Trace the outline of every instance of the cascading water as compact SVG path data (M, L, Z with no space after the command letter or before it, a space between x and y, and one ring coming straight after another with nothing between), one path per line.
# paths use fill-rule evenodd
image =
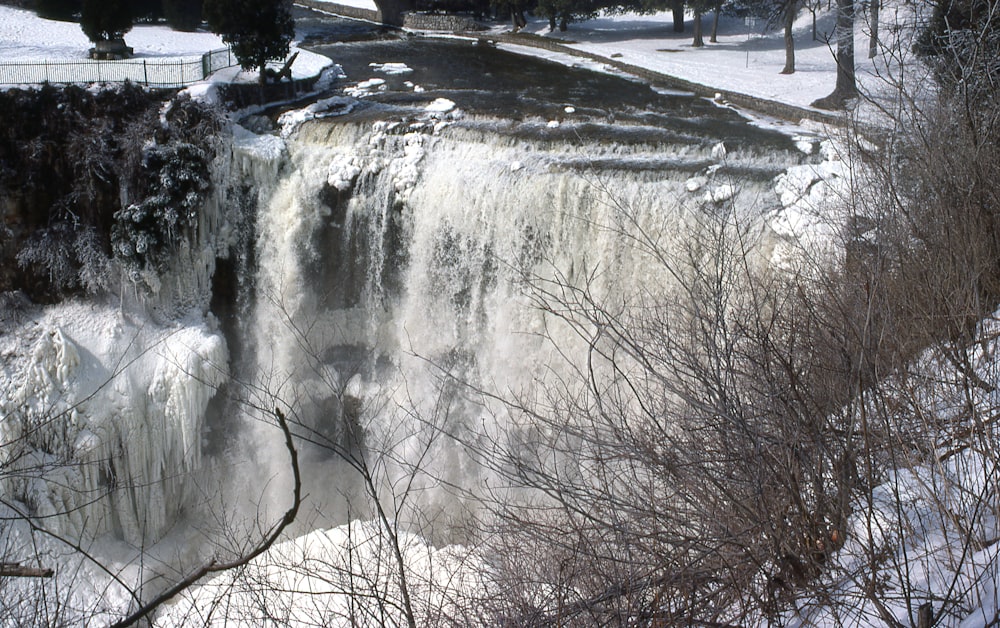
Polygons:
M780 205L772 178L801 157L784 150L755 151L748 143L726 151L719 138L708 136L682 143L644 127L625 128L615 140L607 124L551 125L536 121L517 123L466 114L432 99L429 105L376 114L369 110L338 119L307 122L288 140L289 167L258 215L258 261L253 336L255 380L279 385L267 389L312 440L350 459L353 450L380 461L376 492L392 504L402 484L419 496L420 519L460 511L455 496L483 481L482 470L463 454L460 442L502 437L509 427L496 423L491 410L471 401L477 389L518 393L557 373L552 352L577 348L581 340L531 303L524 281L557 278L613 302L659 293L668 281L635 238L644 236L666 247L682 245L705 215L734 214L760 238L766 235L763 217ZM330 523L371 514L349 498L352 470L315 455L309 465L307 491ZM274 431L257 436L276 445L262 459L276 461L256 483L272 478L268 503L284 504L290 489Z

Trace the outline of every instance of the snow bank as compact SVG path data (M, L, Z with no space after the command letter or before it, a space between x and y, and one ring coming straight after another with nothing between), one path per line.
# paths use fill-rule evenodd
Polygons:
M240 571L224 573L191 591L161 614L153 625L164 628L194 625L256 627L278 618L283 626L368 626L405 625L399 565L394 551L393 536L398 543L407 589L418 625L433 625L448 617L460 625L476 625L475 606L469 602L487 590L485 564L460 547L448 546L438 550L416 535L397 531L390 535L375 522L355 522L327 530L320 530L277 544Z
M815 261L823 256L840 254L837 248L842 241L842 232L845 222L845 200L851 196L850 166L840 157L846 152L832 140L822 140L820 151L824 161L790 167L775 179L774 188L781 206L769 215L767 224L779 240L771 255L772 264L779 267L796 267L804 259Z

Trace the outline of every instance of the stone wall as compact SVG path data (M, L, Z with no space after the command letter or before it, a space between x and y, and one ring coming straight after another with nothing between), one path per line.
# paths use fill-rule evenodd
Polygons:
M466 16L439 14L432 14L413 12L409 12L405 14L404 28L414 30L461 32L484 30L473 18Z

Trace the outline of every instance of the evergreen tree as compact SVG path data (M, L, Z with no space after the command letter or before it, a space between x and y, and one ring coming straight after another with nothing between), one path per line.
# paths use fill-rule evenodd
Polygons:
M157 23L163 16L163 8L160 0L129 0L129 2L134 22L138 22Z
M124 35L132 28L132 12L129 0L83 0L81 18L81 28L92 42L112 41L123 39Z
M204 0L204 13L212 31L220 35L230 47L244 70L260 69L260 83L266 82L265 68L267 60L282 60L288 55L291 41L294 34L294 20L291 14L291 0Z
M75 21L76 17L81 11L82 4L81 0L37 0L35 4L35 8L38 15L43 18L47 19L63 21Z
M163 0L163 8L164 16L171 27L176 30L183 31L192 31L198 28L202 21L202 16L203 4L202 0Z

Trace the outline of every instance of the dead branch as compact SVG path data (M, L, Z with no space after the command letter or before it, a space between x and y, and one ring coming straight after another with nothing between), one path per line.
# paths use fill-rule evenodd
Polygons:
M19 577L42 578L51 578L54 574L54 570L50 568L39 568L22 566L20 563L0 563L0 577Z

